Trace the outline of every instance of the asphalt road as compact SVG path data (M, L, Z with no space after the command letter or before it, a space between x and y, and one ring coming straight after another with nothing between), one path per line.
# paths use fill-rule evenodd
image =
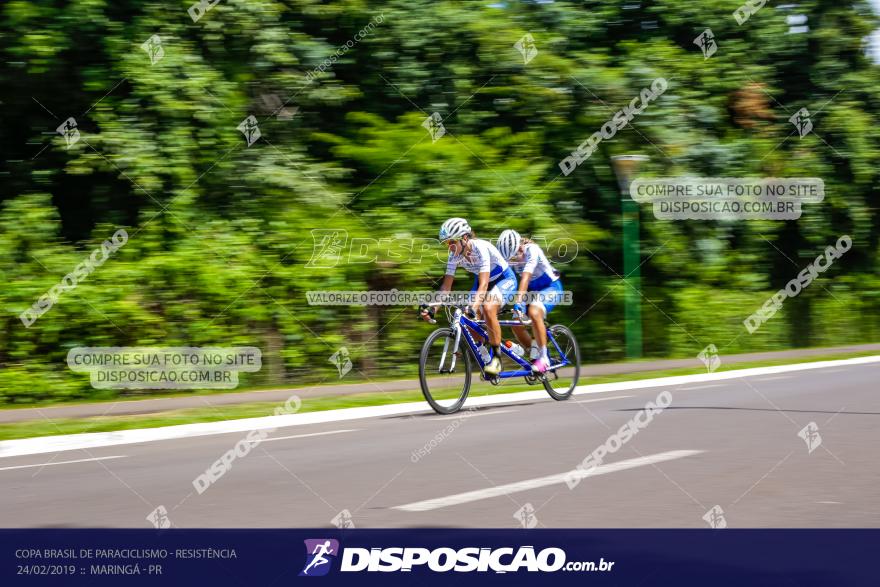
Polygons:
M880 364L865 364L668 387L575 396L565 403L547 400L490 407L456 417L424 413L281 428L247 454L202 494L195 492L192 481L245 436L239 433L0 459L0 527L150 527L147 515L161 505L175 527L327 527L345 509L355 527L519 527L522 519L541 527L708 527L703 515L716 506L714 521L733 527L880 527L880 391L877 384ZM599 469L570 490L563 477L664 390L671 394L671 405L604 461ZM814 422L822 444L813 439L812 452L798 431Z

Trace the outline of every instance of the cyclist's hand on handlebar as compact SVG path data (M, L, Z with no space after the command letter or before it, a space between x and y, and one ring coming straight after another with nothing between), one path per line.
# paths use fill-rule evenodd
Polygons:
M433 318L435 317L435 312L434 308L429 306L425 304L421 304L419 307L420 312L419 314L421 318L427 322L431 323L435 323L437 321Z
M472 319L476 319L478 315L478 307L474 305L470 305L465 308L465 315Z
M521 303L515 303L513 307L513 312L517 314L519 314L520 317L524 317L526 313L524 305Z

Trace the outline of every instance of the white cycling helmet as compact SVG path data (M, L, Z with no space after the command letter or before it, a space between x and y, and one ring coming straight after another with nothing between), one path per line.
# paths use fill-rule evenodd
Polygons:
M522 241L521 235L513 229L507 229L501 233L497 241L497 248L505 260L509 260L516 255Z
M453 239L459 239L466 235L469 235L472 231L470 226L466 220L462 218L450 218L442 224L439 234L439 239L441 243Z

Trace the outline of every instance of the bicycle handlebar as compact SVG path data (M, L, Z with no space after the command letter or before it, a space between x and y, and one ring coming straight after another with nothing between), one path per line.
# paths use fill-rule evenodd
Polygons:
M472 317L467 310L471 307L468 305L458 305L445 302L434 302L423 305L427 307L441 307L441 306L463 310L461 311ZM533 321L530 319L523 319L523 315L512 311L514 316L523 326L527 326L531 325ZM432 324L436 324L436 319L432 318L428 322Z
M522 325L526 326L531 325L533 321L530 319L525 319L524 321L522 314L514 312L515 317L519 320Z

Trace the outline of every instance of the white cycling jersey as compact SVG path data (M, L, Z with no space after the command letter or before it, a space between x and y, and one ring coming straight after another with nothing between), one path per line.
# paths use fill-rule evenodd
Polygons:
M462 267L467 271L478 275L483 272L489 272L492 280L508 269L509 265L495 246L491 243L482 239L474 239L470 241L471 245L470 251L463 255L457 255L449 254L446 271L446 275L454 275L457 268Z
M559 279L559 274L552 266L540 246L535 243L529 243L524 248L524 253L509 263L519 275L525 272L531 272L529 284L529 290L538 290L546 288L553 282Z

